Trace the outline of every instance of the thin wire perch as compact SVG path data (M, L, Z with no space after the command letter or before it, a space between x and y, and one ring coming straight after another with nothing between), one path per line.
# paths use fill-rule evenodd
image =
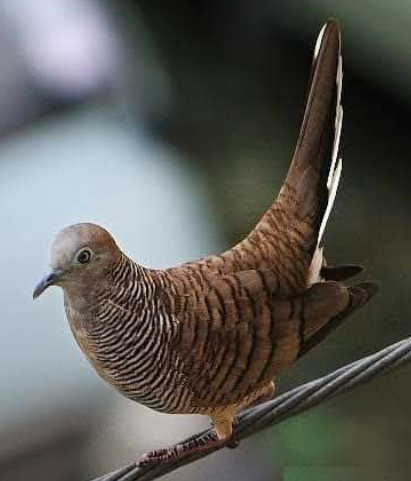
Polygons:
M378 352L343 367L325 376L297 387L272 400L247 410L239 414L235 429L235 438L241 440L313 407L328 399L366 382L377 376L384 374L406 363L411 361L411 336ZM215 448L205 452L196 453L176 461L141 467L135 462L127 465L115 471L98 478L92 481L147 481L156 479L171 471L195 461L212 453L221 448ZM204 435L210 431L206 430L186 439L183 443Z

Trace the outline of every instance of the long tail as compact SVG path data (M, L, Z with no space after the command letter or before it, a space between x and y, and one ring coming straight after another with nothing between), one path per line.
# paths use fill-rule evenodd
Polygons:
M341 35L338 23L334 20L329 20L321 30L316 43L311 71L310 86L303 120L293 158L286 178L276 201L264 216L250 237L257 237L260 243L263 239L270 246L270 237L267 228L277 227L283 239L284 247L292 251L298 265L294 264L293 277L298 281L291 287L297 289L311 285L321 280L321 272L324 262L321 242L328 219L334 203L342 169L342 159L337 160L342 127L343 111L341 103L342 79Z
M341 159L337 161L343 114L341 104L342 76L341 41L338 23L334 20L329 20L322 29L319 35L314 52L308 97L301 129L291 165L278 197L246 239L219 256L211 256L200 260L198 264L223 273L228 273L241 270L269 268L276 270L280 289L286 293L298 292L321 279L321 269L323 265L322 250L320 244L335 197L341 173L342 165ZM344 267L342 272L338 268L328 269L328 279L341 278L353 271Z
M311 75L311 82L304 116L298 140L292 162L278 199L278 203L289 213L293 213L299 221L309 224L316 232L315 241L311 247L313 253L320 243L333 205L342 170L342 159L337 160L342 125L343 111L341 104L342 78L342 65L340 31L338 24L335 20L330 20L322 29L317 40L315 49Z

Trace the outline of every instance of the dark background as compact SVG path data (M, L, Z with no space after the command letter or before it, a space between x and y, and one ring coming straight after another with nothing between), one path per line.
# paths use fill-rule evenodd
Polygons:
M0 8L0 137L0 198L5 214L1 270L3 289L1 300L5 330L0 383L5 387L0 399L0 470L2 480L39 479L87 479L136 458L142 450L178 440L183 434L170 428L167 439L160 433L164 417L140 409L137 424L128 423L138 408L109 390L85 364L66 327L59 294L54 291L40 307L30 304L30 288L46 268L51 236L68 222L95 220L108 225L123 246L138 259L158 268L228 247L246 235L275 196L289 165L301 122L313 48L321 26L331 15L339 19L342 29L344 72L343 177L326 235L326 256L332 263L353 262L368 267L364 277L377 280L382 288L377 298L279 380L279 392L316 377L409 335L411 210L410 170L411 56L411 7L406 1L378 2L301 2L263 1L85 2L66 0L36 2L36 14L28 1L9 1ZM247 441L238 451L221 453L176 474L179 478L198 476L202 479L283 479L287 480L336 479L405 479L409 474L411 376L406 368L338 398Z

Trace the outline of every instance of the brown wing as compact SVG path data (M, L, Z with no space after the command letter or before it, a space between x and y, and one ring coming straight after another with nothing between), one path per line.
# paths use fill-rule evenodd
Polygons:
M178 323L178 334L173 346L184 367L184 373L195 394L195 403L199 406L215 407L238 402L257 388L266 384L275 378L281 370L294 361L309 341L329 322L338 316L342 317L353 301L350 290L335 282L318 283L299 297L275 298L276 278L271 270L257 270L241 272L210 280L200 285L196 283L189 296L184 296L184 302L180 302L177 295L173 302L174 317Z

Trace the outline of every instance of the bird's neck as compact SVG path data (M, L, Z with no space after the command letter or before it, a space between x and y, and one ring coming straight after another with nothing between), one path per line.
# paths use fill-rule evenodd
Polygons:
M125 255L121 255L118 260L107 273L104 279L100 279L94 283L89 283L86 289L79 286L72 286L66 289L64 298L66 313L70 326L77 341L88 357L92 354L105 349L105 344L109 344L123 335L125 330L131 327L135 338L147 329L151 330L156 323L154 314L156 310L155 306L158 301L157 286L152 271L135 263Z
M104 278L100 278L95 282L88 283L86 288L80 285L68 286L65 290L65 302L66 312L72 328L85 330L91 333L95 329L100 329L104 324L113 325L127 317L127 313L132 313L136 322L141 317L142 323L145 319L139 315L153 302L156 287L150 271L134 262L125 255L121 255L116 263Z

